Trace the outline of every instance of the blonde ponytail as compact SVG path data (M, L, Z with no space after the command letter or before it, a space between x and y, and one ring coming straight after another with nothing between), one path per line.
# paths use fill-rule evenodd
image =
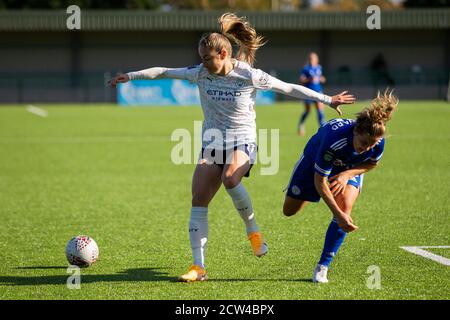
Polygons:
M377 97L371 101L371 106L357 113L356 124L355 130L360 134L366 134L375 137L380 137L384 135L385 131L385 126L387 122L391 119L393 113L397 108L398 102L398 98L392 94L393 92L392 90L386 89L382 95L378 91Z
M256 50L265 44L264 37L257 35L256 30L242 17L238 17L232 13L225 13L220 17L218 21L221 33L229 39L233 43L238 44L239 49L236 59L238 60L244 61L252 65L255 61Z

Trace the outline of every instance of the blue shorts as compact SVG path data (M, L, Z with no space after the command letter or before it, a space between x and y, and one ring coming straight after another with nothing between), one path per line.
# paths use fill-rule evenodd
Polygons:
M319 202L321 198L316 189L314 183L314 177L315 173L314 166L314 162L307 158L306 159L303 155L296 164L290 179L287 189L287 195L292 198L299 200L303 200L311 202ZM363 180L363 175L358 175L348 181L347 185L351 185L358 189L361 192Z
M258 147L255 143L249 143L251 144L246 144L235 146L231 149L214 149L202 148L200 159L205 159L207 164L213 164L218 166L223 169L232 152L239 149L245 152L249 156L250 168L244 176L249 178L250 172L256 160L256 156Z

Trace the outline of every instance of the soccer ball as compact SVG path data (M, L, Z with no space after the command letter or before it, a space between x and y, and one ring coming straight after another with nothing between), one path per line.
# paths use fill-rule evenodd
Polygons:
M66 249L66 256L69 264L74 265L81 267L87 267L95 263L98 258L99 250L96 242L90 237L85 235L81 235L72 238L67 244Z

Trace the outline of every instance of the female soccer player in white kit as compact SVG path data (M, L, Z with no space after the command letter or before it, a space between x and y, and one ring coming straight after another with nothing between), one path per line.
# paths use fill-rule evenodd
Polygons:
M248 176L257 153L256 138L255 106L256 89L270 90L302 99L313 99L331 106L341 115L338 105L353 103L354 97L344 92L332 97L313 91L302 86L283 82L258 69L252 68L257 49L264 44L262 39L245 19L230 13L225 13L219 19L221 33L205 33L199 41L198 52L202 60L200 65L184 68L171 68L155 67L145 70L118 75L110 81L112 86L136 79L158 79L162 78L185 79L198 85L204 117L202 136L202 151L193 176L192 187L192 205L190 213L189 231L190 241L194 261L188 272L180 277L181 281L190 282L207 280L205 266L205 252L208 234L208 205L223 183L244 223L254 254L259 257L267 253L268 248L262 235L257 226L250 198L241 180L244 176ZM239 49L236 58L232 58L232 44L237 45Z

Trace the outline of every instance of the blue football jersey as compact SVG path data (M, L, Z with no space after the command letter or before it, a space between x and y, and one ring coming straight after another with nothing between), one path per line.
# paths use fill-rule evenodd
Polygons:
M314 171L323 176L332 176L346 170L350 169L355 166L368 161L377 162L381 159L384 148L384 138L381 139L374 147L367 151L360 154L356 152L353 146L353 132L356 122L350 119L332 119L323 126L319 128L318 132L309 140L304 150L304 156L314 164Z
M322 69L321 65L312 66L308 64L306 65L305 65L301 71L301 75L305 76L308 80L308 83L304 84L307 87L315 91L320 92L322 91L321 83L320 82L320 78L322 75Z

